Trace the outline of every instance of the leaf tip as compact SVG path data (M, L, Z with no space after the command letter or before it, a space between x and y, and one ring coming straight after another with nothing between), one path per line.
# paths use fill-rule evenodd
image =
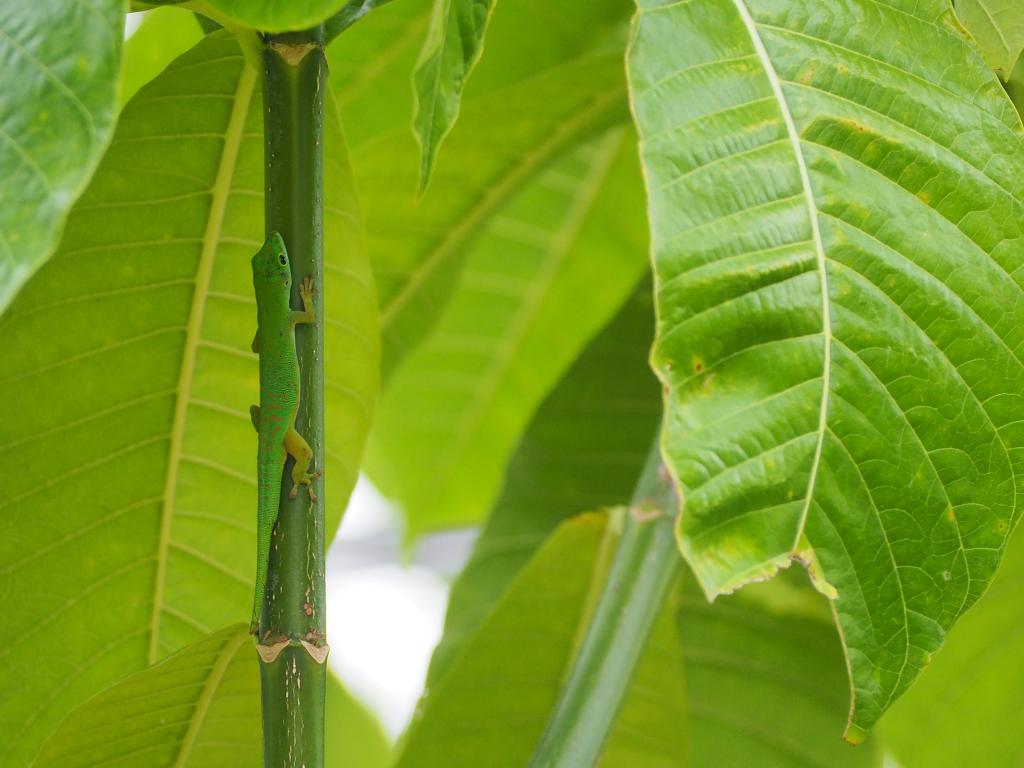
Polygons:
M423 142L422 138L418 136L421 146L421 159L419 171L419 176L415 198L417 203L423 197L429 185L432 176L435 154L435 150L433 146L428 145Z
M855 746L862 744L870 733L868 730L850 722L847 727L843 737L848 744Z

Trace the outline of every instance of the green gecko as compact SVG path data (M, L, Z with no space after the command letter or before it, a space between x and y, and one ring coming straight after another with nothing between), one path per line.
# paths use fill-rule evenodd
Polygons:
M317 500L310 481L321 474L307 472L313 457L312 449L294 426L300 395L300 381L294 331L295 324L317 322L312 305L313 279L306 276L299 289L304 311L292 311L290 303L291 273L287 250L279 233L271 234L252 260L253 280L257 305L258 329L251 347L259 356L260 405L250 407L252 421L258 432L257 474L258 482L258 540L256 588L250 632L257 635L265 589L272 532L278 515L283 470L287 453L295 457L289 498L296 498L299 485L306 485L311 501Z

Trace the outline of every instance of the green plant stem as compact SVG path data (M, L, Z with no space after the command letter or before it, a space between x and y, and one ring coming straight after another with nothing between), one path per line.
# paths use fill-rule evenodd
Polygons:
M314 450L314 467L323 468L323 224L322 205L323 97L327 87L322 28L266 38L261 54L263 81L265 152L265 225L267 234L280 232L288 249L293 273L293 307L301 306L296 288L305 276L312 275L318 292L313 299L318 322L295 327L302 392L295 425ZM322 479L312 485L320 499L313 503L304 491L291 501L286 494L292 483L283 481L280 511L272 541L266 594L260 631L264 750L266 768L322 768L324 757L324 701L326 681L325 553ZM291 459L285 467L285 478L290 477ZM273 658L275 644L280 652Z
M595 765L617 714L653 624L681 562L674 537L674 512L678 504L671 481L663 474L657 440L635 492L606 582L542 740L531 762L532 768L577 768Z

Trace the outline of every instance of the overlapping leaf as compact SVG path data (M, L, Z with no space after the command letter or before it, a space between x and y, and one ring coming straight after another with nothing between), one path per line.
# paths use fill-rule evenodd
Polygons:
M579 348L621 304L647 265L642 186L636 161L635 136L620 129L574 151L542 173L509 202L482 233L466 259L455 294L430 337L412 353L390 383L375 424L368 459L379 487L409 508L411 532L478 520L491 506L508 458L534 409L576 356Z
M255 545L255 439L246 408L257 399L257 364L248 347L255 321L249 260L263 233L261 110L256 76L227 32L208 36L139 94L124 110L116 137L93 183L73 213L57 255L29 284L0 324L5 360L0 386L6 407L0 433L0 482L7 491L0 505L0 591L11 626L32 627L0 648L0 676L5 682L0 708L0 760L11 766L27 765L50 730L71 708L107 685L250 611ZM328 110L325 166L325 273L321 278L325 311L327 452L325 472L328 526L333 531L354 481L376 391L376 303L338 120Z
M682 487L681 546L710 597L768 576L797 557L810 565L823 591L832 594L850 665L855 703L847 735L857 741L928 662L956 618L975 601L991 578L1018 512L1024 397L1024 295L1021 284L1024 208L1024 137L1017 114L943 0L859 0L825 4L812 0L644 0L628 65L649 191L660 331L654 361L666 388L665 452Z
M590 514L570 521L539 550L534 560L521 572L444 677L432 683L403 742L403 750L396 764L399 768L486 764L495 768L527 765L553 706L573 648L590 590L599 587L603 571L598 555L605 528L603 516Z
M327 44L371 11L391 1L392 0L346 0L345 5L324 23L324 36Z
M503 490L485 525L470 560L453 585L442 639L432 658L428 686L441 677L465 641L485 617L512 579L561 522L584 510L629 502L656 431L661 408L657 384L646 363L654 326L650 281L643 281L617 315L585 349L533 417L508 466Z
M794 579L752 586L749 591L709 604L691 577L684 580L680 607L676 615L681 640L691 742L691 764L695 768L746 768L806 768L810 766L882 766L882 745L875 739L854 749L838 738L848 715L847 678L842 649L823 599L808 586L802 573L799 583Z
M956 0L955 7L960 18L976 40L987 62L1000 73L1004 80L1009 79L1024 47L1024 17L1019 4L1014 0Z
M95 766L120 766L194 768L229 766L252 768L263 765L261 733L260 686L257 657L247 626L240 624L218 631L192 644L157 665L122 680L76 708L47 741L35 765L41 768L91 768ZM328 682L327 733L343 728L352 738L336 741L328 752L326 765L350 768L385 768L388 758L389 746L379 726L332 675Z
M880 766L877 749L851 749L835 736L846 714L845 672L838 640L815 594L805 589L793 594L774 584L759 599L735 598L710 607L690 580L682 601L668 600L647 644L599 763L603 768L645 766L804 768L811 765ZM434 679L407 736L398 766L485 765L516 767L527 765L542 733L573 654L590 599L600 590L613 537L602 539L594 515L583 515L564 523L521 570L439 679Z
M340 10L346 4L346 0L303 0L299 2L292 0L194 0L194 5L201 10L210 9L215 18L222 18L230 23L256 30L270 32L282 32L307 29L325 21Z
M0 196L0 313L8 306L21 286L52 252L58 242L65 217L94 170L112 134L117 111L116 98L123 25L124 0L40 0L36 2L5 2L0 8L0 92L3 96L0 112L0 176L3 180Z

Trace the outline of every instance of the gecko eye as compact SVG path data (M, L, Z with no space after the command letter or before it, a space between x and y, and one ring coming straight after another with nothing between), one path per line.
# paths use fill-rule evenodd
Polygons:
M287 260L286 256L282 254L282 255L279 256L279 261L281 265L285 265L287 264Z

